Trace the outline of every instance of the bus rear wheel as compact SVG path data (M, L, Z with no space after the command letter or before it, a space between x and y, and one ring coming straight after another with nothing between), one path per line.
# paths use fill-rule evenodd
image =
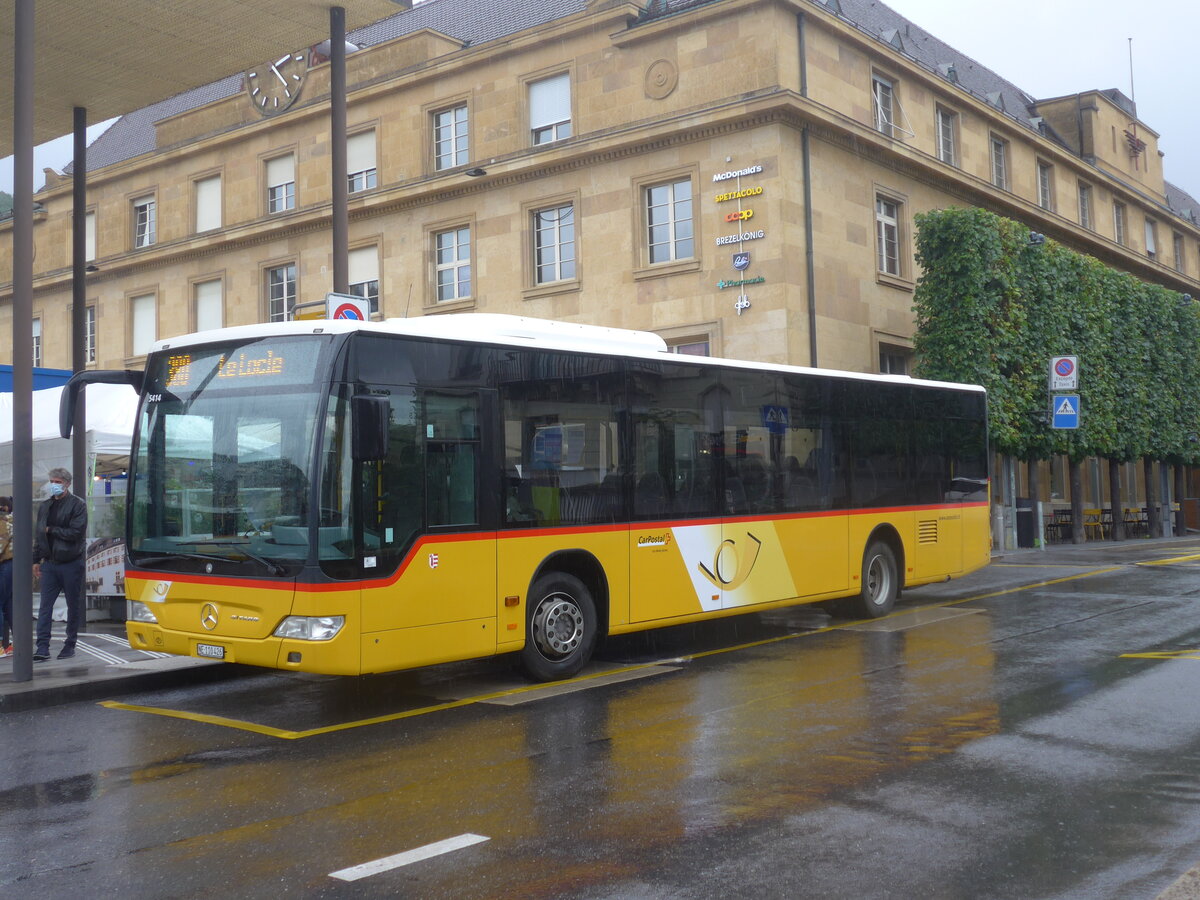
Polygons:
M826 611L835 616L855 618L878 618L891 613L899 593L899 577L895 554L889 545L882 541L873 541L868 545L863 557L859 595L824 603Z
M581 580L569 574L554 572L539 578L530 592L527 617L526 643L520 658L521 669L533 680L548 681L569 677L579 672L589 659L597 639L597 616L591 594Z

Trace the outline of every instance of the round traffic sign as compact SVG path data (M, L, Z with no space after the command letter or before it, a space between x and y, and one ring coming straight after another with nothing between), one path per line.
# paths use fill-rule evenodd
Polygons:
M347 302L339 305L335 310L333 316L334 319L346 319L363 321L363 316L356 304Z
M1075 366L1074 362L1069 358L1059 358L1055 364L1055 373L1061 377L1068 377L1073 373Z

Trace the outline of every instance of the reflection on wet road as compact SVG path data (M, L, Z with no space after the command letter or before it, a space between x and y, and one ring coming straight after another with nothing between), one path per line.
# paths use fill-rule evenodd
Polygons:
M90 705L6 716L0 736L9 763L0 773L0 885L53 897L80 890L197 897L219 883L243 895L578 898L677 897L1153 897L1200 858L1200 664L1195 545L1175 543L1169 554L1150 551L1074 565L1002 564L959 582L911 591L889 619L839 625L814 608L794 609L614 639L585 678L550 688L522 683L501 660L352 680L268 673L208 687L135 697L107 709Z

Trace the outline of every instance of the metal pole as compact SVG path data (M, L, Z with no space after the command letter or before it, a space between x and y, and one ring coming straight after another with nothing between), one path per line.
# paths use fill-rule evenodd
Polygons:
M32 233L34 64L34 0L15 0L14 21L14 107L13 130L14 146L13 253L13 611L14 681L23 682L32 680L32 543L34 527L32 504L32 311L33 247Z
M348 189L347 156L347 117L345 51L345 9L334 5L330 10L331 120L330 126L332 181L332 255L333 291L346 294L349 290L348 255Z
M86 368L86 272L86 185L87 109L80 107L73 107L73 152L72 286L72 371L79 372ZM88 437L86 425L86 390L81 390L78 395L73 424L72 451L73 492L88 504L93 483L88 458ZM82 602L84 607L80 630L87 632L87 601L85 588Z

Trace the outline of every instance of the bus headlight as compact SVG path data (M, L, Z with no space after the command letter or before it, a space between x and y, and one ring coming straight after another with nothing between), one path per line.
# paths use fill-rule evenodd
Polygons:
M338 634L344 625L345 616L335 616L309 617L303 616L287 616L275 630L274 635L278 637L314 641L325 641L330 640Z
M158 620L147 604L136 601L127 601L127 620L137 622L156 624Z

